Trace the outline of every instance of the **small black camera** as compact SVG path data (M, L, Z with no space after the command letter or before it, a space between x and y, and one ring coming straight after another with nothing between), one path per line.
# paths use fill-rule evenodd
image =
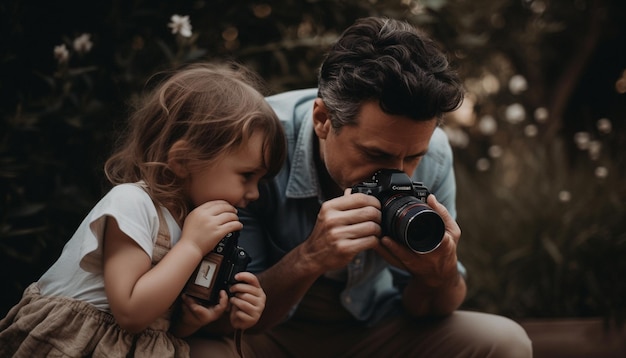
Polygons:
M219 291L224 290L230 295L229 287L237 282L233 277L240 272L245 271L251 259L244 249L238 246L239 232L233 232L225 236L210 253L205 256L187 282L184 293L195 298L202 304L206 306L216 305L219 301Z
M377 197L382 205L382 231L383 235L389 236L394 240L405 245L416 253L427 253L436 249L442 241L445 231L445 226L442 218L426 204L426 199L430 193L426 187L419 182L413 182L410 177L401 171L393 169L383 169L376 172L370 180L356 185L352 189L352 193L363 193Z

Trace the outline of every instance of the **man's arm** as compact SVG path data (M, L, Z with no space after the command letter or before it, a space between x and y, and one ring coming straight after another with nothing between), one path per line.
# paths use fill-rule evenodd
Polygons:
M276 325L286 318L293 307L299 302L316 279L329 270L345 267L359 252L378 246L380 231L380 203L375 197L362 194L351 195L348 189L345 195L325 202L321 208L311 235L301 244L288 253L274 265L258 275L261 285L267 296L266 306L260 320L255 329L263 329Z
M438 127L432 135L429 152L414 174L414 179L425 182L436 198L428 198L428 204L435 209L444 220L446 231L444 238L440 246L434 252L419 256L409 266L413 273L406 284L403 293L403 301L408 311L418 316L429 315L446 315L458 308L464 300L466 295L466 285L464 276L458 272L463 267L457 261L457 245L461 232L455 220L456 216L456 188L452 149L445 132Z
M377 250L388 262L408 272L411 276L403 292L403 304L407 311L415 316L438 316L450 314L460 306L466 297L466 285L463 276L459 273L456 253L457 245L461 232L459 226L443 205L438 202L432 194L428 199L428 204L441 216L444 221L446 229L443 240L438 248L428 254L418 254L387 237L381 239L381 245Z

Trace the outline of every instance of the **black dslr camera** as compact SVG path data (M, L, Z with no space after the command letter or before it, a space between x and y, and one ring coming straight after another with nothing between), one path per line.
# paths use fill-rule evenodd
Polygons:
M410 177L401 171L393 169L383 169L376 172L371 180L355 185L352 189L352 193L363 193L377 197L382 205L382 231L383 235L389 236L394 240L405 245L416 253L429 253L438 247L442 240L445 232L445 226L441 217L426 204L426 198L430 194L427 188L419 182L412 182Z
M246 270L248 264L251 260L250 256L238 245L239 232L233 232L225 236L210 253L205 256L187 282L184 293L195 298L202 304L206 306L214 305L219 302L219 291L224 290L230 295L229 287L237 282L233 277L238 273Z

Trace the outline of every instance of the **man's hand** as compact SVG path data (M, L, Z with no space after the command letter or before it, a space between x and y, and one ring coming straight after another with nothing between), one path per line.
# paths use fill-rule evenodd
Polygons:
M436 287L456 279L458 274L457 269L457 256L456 254L457 244L460 238L461 231L457 223L450 215L446 208L436 200L435 196L431 194L427 199L428 203L434 211L438 213L443 219L445 227L445 232L441 243L438 248L431 252L426 254L415 253L406 246L395 241L389 237L384 237L381 241L381 245L375 249L386 260L392 264L411 273L414 277L418 278L427 286Z
M266 308L259 322L255 327L262 329L273 326L283 320L288 314L290 309L299 301L314 282L327 271L345 267L359 252L379 246L379 237L381 233L380 223L381 219L380 202L375 197L364 194L350 194L351 189L347 189L343 196L324 202L318 214L318 218L310 236L301 244L289 252L277 263L265 271L259 274L259 279L263 288L267 295Z
M460 228L444 206L437 201L433 194L428 196L427 203L442 217L446 229L440 246L433 251L426 254L415 253L403 244L398 243L389 237L384 237L376 250L384 259L393 265L405 270L413 276L403 293L403 302L408 311L417 316L428 315L445 315L457 309L465 298L466 290L465 282L458 272L456 251L461 232Z
M325 202L321 208L314 228L308 239L303 243L301 252L305 259L318 274L322 274L327 271L344 267L360 252L378 246L378 238L381 233L380 224L381 220L380 203L376 197L363 194L351 194L351 189L346 189L344 195Z

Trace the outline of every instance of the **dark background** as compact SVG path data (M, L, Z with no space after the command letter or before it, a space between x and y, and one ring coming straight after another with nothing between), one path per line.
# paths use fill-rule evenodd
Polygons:
M463 232L458 254L470 271L467 307L517 317L602 317L620 322L624 319L626 236L626 201L624 151L626 140L626 1L616 0L539 1L535 0L309 1L33 1L6 0L0 4L0 197L0 274L2 289L0 317L19 300L23 290L49 267L84 216L108 188L101 168L127 116L128 106L154 73L192 61L232 59L250 66L266 80L269 94L285 90L314 86L318 66L329 43L358 17L380 15L407 20L428 32L442 44L465 81L468 92L466 106L447 118L445 125L455 149L458 191L458 219ZM167 26L172 14L189 15L194 33L190 40L172 34ZM94 48L81 55L72 48L73 39L89 32ZM67 65L59 65L52 54L55 46L65 43L71 55ZM507 120L507 107L519 103L525 110L520 123ZM580 149L573 137L585 131L598 150ZM480 122L486 116L494 118L498 129L491 133L480 132ZM508 81L517 74L526 80L526 90L510 91ZM611 122L611 131L598 129L600 118ZM538 107L548 112L546 121L534 115Z

